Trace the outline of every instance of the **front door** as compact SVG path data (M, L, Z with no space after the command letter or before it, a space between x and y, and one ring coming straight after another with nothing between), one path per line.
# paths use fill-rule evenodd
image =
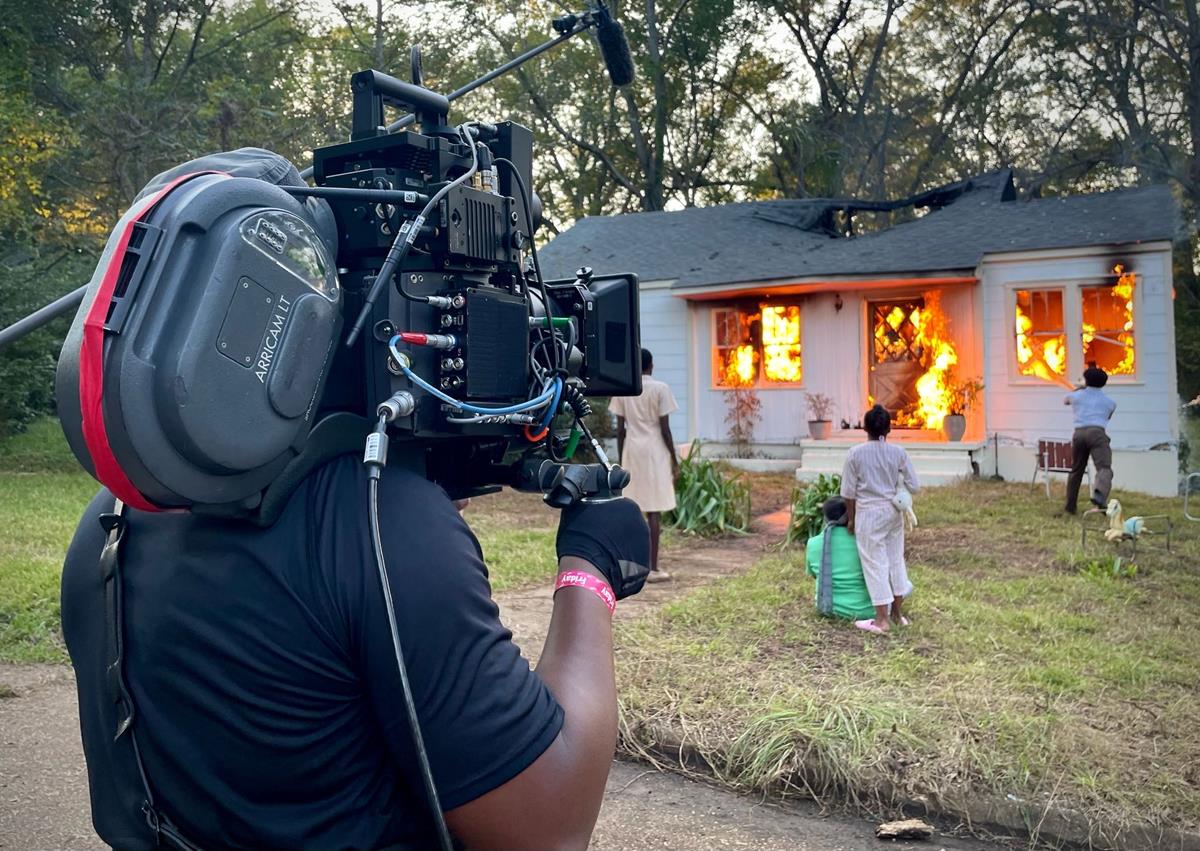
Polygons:
M879 404L888 410L894 418L903 410L911 408L918 400L916 382L924 372L919 327L924 298L868 303L867 350L870 359L868 389L871 402Z

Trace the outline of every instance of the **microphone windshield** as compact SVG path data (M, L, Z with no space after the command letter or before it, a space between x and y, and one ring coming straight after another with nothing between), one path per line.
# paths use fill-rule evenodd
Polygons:
M612 17L608 7L601 3L595 10L596 28L596 37L612 84L616 87L622 87L631 83L635 77L635 68L629 45L622 26Z

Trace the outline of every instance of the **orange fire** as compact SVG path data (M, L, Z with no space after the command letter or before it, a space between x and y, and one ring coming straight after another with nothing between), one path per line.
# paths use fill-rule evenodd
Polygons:
M877 324L874 330L875 362L880 363L901 358L909 351L913 337L907 334L906 319L911 321L912 325L919 328L921 320L921 307L914 307L908 315L902 306L896 304L881 322Z
M802 377L801 313L799 305L761 304L755 312L742 309L727 311L723 319L718 319L717 345L714 349L714 374L718 376L718 385L729 387L752 387L758 383L760 362L764 380L772 382L798 383Z
M916 382L919 401L913 414L926 429L939 429L950 412L951 398L950 391L950 372L958 361L958 355L948 335L946 319L940 308L940 293L935 291L925 295L925 309L919 312L919 321L914 321L919 330L919 339L926 354L925 364L928 369Z
M733 387L742 387L755 384L757 374L757 355L752 345L741 345L727 352L722 384Z
M802 377L802 364L800 334L800 311L798 306L792 305L777 306L763 305L761 309L761 327L764 375L769 381L786 382L799 382Z
M1037 377L1046 381L1060 383L1066 371L1066 339L1064 333L1052 334L1061 328L1062 306L1060 292L1042 293L1041 314L1048 314L1042 321L1053 324L1056 309L1058 322L1054 327L1038 329L1030 313L1037 313L1034 306L1034 294L1028 291L1018 291L1015 312L1015 330L1017 363L1020 374Z
M1085 364L1096 364L1111 375L1131 375L1135 372L1136 354L1134 342L1134 290L1137 275L1126 270L1122 264L1116 264L1111 272L1118 278L1112 286L1083 287L1082 340Z
M906 314L903 308L896 306L877 324L874 333L876 363L881 363L891 358L903 357L907 353L918 355L921 366L925 371L915 383L918 400L896 414L895 425L900 428L940 429L951 408L951 373L958 360L957 351L949 335L947 319L941 309L939 292L932 291L923 295L924 307L914 307Z

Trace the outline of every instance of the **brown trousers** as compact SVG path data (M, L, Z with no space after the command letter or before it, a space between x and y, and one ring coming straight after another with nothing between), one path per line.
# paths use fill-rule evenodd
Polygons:
M1095 467L1092 499L1103 504L1107 503L1113 476L1111 466L1112 456L1109 437L1103 427L1095 426L1076 428L1072 438L1073 454L1073 465L1067 481L1067 512L1076 512L1078 493L1090 457Z

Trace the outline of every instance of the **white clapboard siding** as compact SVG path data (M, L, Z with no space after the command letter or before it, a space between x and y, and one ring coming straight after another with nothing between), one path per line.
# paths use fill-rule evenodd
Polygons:
M689 439L688 423L690 395L690 381L689 366L691 355L688 335L689 321L687 302L672 295L669 281L661 282L640 282L639 308L641 345L651 351L654 357L654 377L670 385L680 409L670 416L671 430L677 446L685 445Z
M986 412L988 432L1000 434L1003 439L1031 445L1041 436L1068 437L1072 430L1071 410L1063 404L1064 389L1015 379L1012 374L1013 346L1013 293L1015 289L1065 287L1068 333L1077 333L1078 323L1071 320L1078 297L1072 286L1105 280L1117 260L1125 263L1139 276L1135 293L1135 336L1138 372L1134 381L1114 376L1106 390L1119 405L1108 430L1114 449L1141 449L1178 440L1173 310L1169 245L1162 243L1135 247L1099 247L1083 250L1029 252L986 256L979 269L984 291L984 343L986 362ZM1068 363L1068 378L1078 382L1084 365L1076 361Z

